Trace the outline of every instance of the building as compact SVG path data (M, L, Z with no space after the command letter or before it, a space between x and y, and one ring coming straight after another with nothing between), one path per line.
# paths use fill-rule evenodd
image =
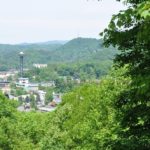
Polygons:
M10 83L7 81L0 81L0 90L4 93L10 93L11 89L10 88Z
M41 105L43 105L44 107L45 103L45 98L46 92L45 92L41 90L38 91L38 92L40 99Z
M13 76L14 76L18 73L17 72L11 71L1 71L0 74L0 79L5 80L9 79L8 78L8 77Z
M53 102L55 102L57 104L61 103L62 99L61 101L61 94L53 92Z
M33 64L33 67L41 69L39 68L46 68L47 66L47 64Z
M29 84L29 79L27 78L21 78L23 77L19 78L17 84L16 82L16 87L23 87L23 88L28 86Z
M35 92L39 90L39 84L35 83L29 83L28 85L23 88L28 92Z
M55 86L55 82L53 81L49 81L51 82L43 83L39 83L40 86L46 87L50 87Z
M38 110L42 112L51 112L55 110L57 108L55 107L50 107L46 106L48 107L38 107Z

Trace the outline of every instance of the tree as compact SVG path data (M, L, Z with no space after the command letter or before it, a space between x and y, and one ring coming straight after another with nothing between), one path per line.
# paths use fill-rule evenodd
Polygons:
M114 70L111 75L106 77L107 78L102 79L101 84L97 84L93 83L83 85L75 89L68 93L63 96L63 100L56 110L51 116L47 125L48 129L46 134L41 140L39 145L41 145L41 149L74 149L95 150L100 149L104 150L109 149L117 137L116 133L115 131L119 129L119 125L116 119L116 110L113 106L115 101L117 98L119 93L125 90L129 86L130 78L124 76L125 68L118 70Z
M20 107L23 103L23 99L22 96L19 96L18 99L18 104Z
M36 102L40 102L40 98L39 94L36 94Z
M15 112L15 106L14 108L15 104L14 106L15 102L13 101L9 101L5 96L1 94L1 91L0 93L0 107L1 105L0 110L0 119L3 117L12 117L13 115L14 110Z
M30 98L31 108L37 109L37 106L36 101L34 95L30 95Z
M150 71L150 35L150 0L123 0L128 5L128 9L121 11L116 15L113 16L109 24L109 28L105 29L101 35L104 35L104 45L107 46L113 45L113 46L118 48L121 52L116 56L115 62L116 68L128 64L129 72L128 70L128 75L131 75L132 81L129 89L121 93L119 98L116 101L116 107L119 111L118 116L118 120L121 125L121 129L118 134L118 138L113 148L116 149L150 149L150 132L149 134L150 126L150 93L149 95L150 87L150 75L149 77Z
M141 1L137 0L128 0L124 1L130 4L130 5L128 9L124 11L120 11L120 13L116 15L113 16L108 29L105 29L103 33L102 34L104 33L104 45L107 46L112 45L118 48L121 52L121 54L118 54L115 60L120 66L124 65L125 64L129 64L130 66L130 70L133 75L139 73L137 74L142 74L147 72L149 69L148 62L149 64L150 58L148 57L150 53L149 49L150 45L150 36L149 38L150 31L149 27L150 23L150 16L148 15L147 14L144 18L143 15L146 10L141 12L141 9L143 9L143 7L148 9L149 8L149 4L148 0L142 0L142 4Z

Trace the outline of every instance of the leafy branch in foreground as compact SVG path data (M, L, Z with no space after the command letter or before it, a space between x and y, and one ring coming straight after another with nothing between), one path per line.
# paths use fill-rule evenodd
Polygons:
M124 0L128 5L128 9L121 11L117 14L113 16L110 22L108 29L105 29L101 35L104 35L104 45L107 46L112 45L120 50L120 52L115 59L115 63L116 67L124 66L124 65L128 64L129 68L128 74L130 74L132 79L131 85L130 89L122 93L116 104L117 108L120 113L122 117L119 121L122 127L122 131L119 135L115 145L113 149L150 149L150 132L149 134L150 126L150 93L149 95L150 87L150 65L149 67L150 61L150 17L150 4L149 0Z

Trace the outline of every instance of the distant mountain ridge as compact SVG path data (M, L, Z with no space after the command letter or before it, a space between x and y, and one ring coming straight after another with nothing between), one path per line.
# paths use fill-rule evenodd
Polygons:
M102 40L95 39L89 38L78 38L68 41L61 42L55 41L27 44L12 45L8 44L0 44L0 70L4 69L5 68L17 68L19 65L19 57L18 55L21 50L25 53L25 65L26 67L30 67L33 63L59 63L66 62L87 61L99 61L112 60L114 56L117 52L114 48L110 47L111 48L104 48L102 45Z
M36 42L28 43L28 42L16 44L14 45L42 45L40 44L44 45L55 44L62 44L62 45L68 42L67 40L54 40L52 41L40 42Z

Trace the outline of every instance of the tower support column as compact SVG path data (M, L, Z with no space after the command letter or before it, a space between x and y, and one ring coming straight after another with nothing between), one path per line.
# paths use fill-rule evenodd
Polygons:
M20 76L22 79L23 75L23 65L24 53L22 52L19 53L20 59Z

